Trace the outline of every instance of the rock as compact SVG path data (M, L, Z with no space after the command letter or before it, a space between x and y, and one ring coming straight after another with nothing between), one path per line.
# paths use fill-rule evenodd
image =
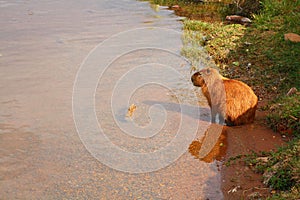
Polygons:
M174 5L173 4L172 9L179 9L181 7L178 5Z
M288 34L284 34L284 39L287 41L295 42L296 43L300 42L300 36L298 34L292 33L286 33Z
M294 87L290 89L286 95L289 96L291 96L297 93L297 89Z
M238 15L229 15L231 16L226 16L226 20L231 21L242 23L250 23L252 22L249 18L240 16Z
M237 186L233 188L228 191L228 194L237 192L239 188L240 190L241 188L241 186Z

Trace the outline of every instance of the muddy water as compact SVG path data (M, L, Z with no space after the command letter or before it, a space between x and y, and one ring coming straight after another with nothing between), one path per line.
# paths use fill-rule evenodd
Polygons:
M222 199L223 196L220 189L220 175L217 162L205 163L195 158L186 150L166 166L144 173L127 173L122 167L124 163L129 167L135 163L110 154L113 159L119 161L120 167L109 166L93 157L81 141L75 126L72 109L72 100L73 88L77 73L84 59L93 48L111 36L130 29L146 27L159 27L180 31L181 25L176 16L170 11L163 8L154 11L147 2L140 2L132 0L116 1L60 1L23 1L12 0L8 1L0 1L0 78L0 183L0 199L161 199ZM142 55L134 54L114 62L103 79L99 79L99 84L95 91L95 112L99 123L110 140L126 152L147 153L155 152L170 143L176 134L182 118L186 118L186 124L199 124L199 129L195 134L195 140L202 137L207 123L207 108L200 108L204 120L199 122L197 102L190 100L192 88L189 84L189 67L175 66L175 70L183 74L182 79L166 78L167 82L174 83L167 87L157 84L146 84L131 93L130 100L116 110L113 114L110 110L110 99L113 86L130 68L126 68L129 60L155 56L149 52ZM157 130L153 126L154 135L145 139L128 134L118 126L134 124L140 128L146 126L162 115L167 117ZM131 119L126 118L126 106L135 103L138 108ZM164 161L165 157L155 159L156 164ZM134 78L152 75L146 73L142 75L133 75ZM175 53L180 51L179 45ZM115 98L122 103L122 99Z

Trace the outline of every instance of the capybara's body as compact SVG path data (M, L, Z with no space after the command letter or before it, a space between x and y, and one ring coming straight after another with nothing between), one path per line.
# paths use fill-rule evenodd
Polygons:
M255 113L257 106L258 99L251 88L243 82L236 80L226 78L220 75L216 69L212 68L205 68L194 74L191 78L194 85L201 88L203 93L206 98L211 109L212 118L212 122L216 122L216 118L219 117L219 122L223 123L224 122L228 125L240 125L254 122Z

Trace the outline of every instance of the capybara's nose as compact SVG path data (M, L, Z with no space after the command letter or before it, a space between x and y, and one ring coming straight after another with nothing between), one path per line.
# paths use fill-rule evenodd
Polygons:
M200 75L199 72L194 73L191 77L191 81L194 83L195 80L198 75Z
M194 82L194 75L195 75L194 73L191 77L191 81Z

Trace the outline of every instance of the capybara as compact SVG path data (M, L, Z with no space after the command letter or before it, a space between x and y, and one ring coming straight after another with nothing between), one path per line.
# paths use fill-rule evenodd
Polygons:
M258 99L251 88L243 82L236 80L226 78L219 74L217 70L213 68L205 68L192 75L191 79L194 85L194 86L201 87L203 93L206 98L211 109L212 122L215 123L218 116L219 118L219 123L225 123L230 126L251 123L254 121L255 113L257 106Z

